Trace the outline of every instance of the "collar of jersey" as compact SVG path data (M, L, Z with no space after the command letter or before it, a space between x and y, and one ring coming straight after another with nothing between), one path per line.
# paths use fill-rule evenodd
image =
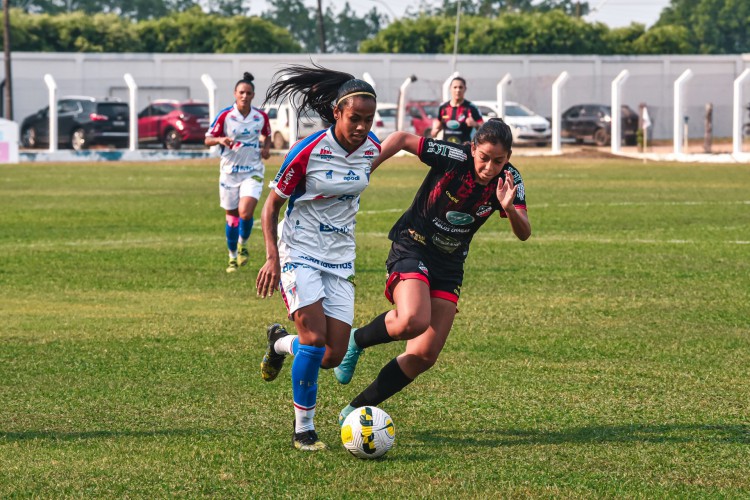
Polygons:
M359 150L369 139L369 131L364 140L357 148L351 152L347 151L345 147L341 144L335 134L334 129L335 125L332 125L328 130L328 132L340 149L344 152L346 157L350 156Z

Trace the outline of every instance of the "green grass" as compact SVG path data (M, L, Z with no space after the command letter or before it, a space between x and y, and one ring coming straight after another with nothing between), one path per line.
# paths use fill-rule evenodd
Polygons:
M436 367L383 405L397 424L397 445L382 461L356 461L339 444L336 414L403 346L394 343L367 351L351 386L338 387L330 373L321 372L317 429L332 450L314 455L301 455L289 446L292 415L288 365L276 383L262 383L257 366L264 350L265 325L285 317L280 298L256 299L253 280L264 255L258 228L252 234L250 267L227 276L222 211L218 206L217 162L128 164L0 165L0 498L11 497L271 497L484 497L750 497L750 169L745 165L647 164L626 160L519 158L515 163L525 177L533 236L523 244L512 237L506 221L493 217L477 235L467 262L463 293L453 331ZM356 324L362 323L389 307L382 295L388 229L410 202L425 170L412 159L395 159L375 173L363 199L357 230L358 246ZM270 178L279 160L267 166Z

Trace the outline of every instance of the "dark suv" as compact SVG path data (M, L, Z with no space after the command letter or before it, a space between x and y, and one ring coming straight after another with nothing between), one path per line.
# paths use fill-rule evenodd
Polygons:
M575 139L578 144L590 139L599 146L609 145L611 140L611 106L599 104L583 104L570 107L561 116L561 137ZM637 113L627 106L621 105L621 135L624 139L626 145L635 145L637 141L638 117Z
M139 113L138 120L138 137L139 143L149 143L162 144L166 149L175 150L180 149L183 143L195 143L204 144L205 134L209 125L209 107L207 103L195 101L165 100L156 100Z
M112 98L99 99L85 96L72 96L59 99L57 104L58 124L58 147L64 148L70 147L76 150L85 149L92 145L111 145L117 147L127 147L129 142L129 105ZM24 119L21 125L21 142L24 147L31 148L49 146L49 108L45 108Z

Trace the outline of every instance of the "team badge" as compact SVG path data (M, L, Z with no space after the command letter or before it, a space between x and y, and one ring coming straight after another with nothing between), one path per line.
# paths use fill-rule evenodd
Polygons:
M478 209L476 213L477 217L487 217L492 211L492 207L488 205L481 205Z
M460 212L452 211L446 212L446 218L448 222L454 225L465 225L470 224L474 221L474 217L468 214Z
M451 130L455 130L459 129L461 125L459 121L455 120L450 120L446 122L446 127Z

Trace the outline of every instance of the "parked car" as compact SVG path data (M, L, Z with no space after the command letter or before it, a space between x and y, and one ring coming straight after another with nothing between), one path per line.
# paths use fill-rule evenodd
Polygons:
M551 126L549 121L523 105L512 101L505 101L504 112L504 120L510 127L512 131L514 144L523 145L527 145L531 144L539 146L546 146L550 144L551 140ZM472 101L478 108L482 114L484 119L492 118L500 116L496 101Z
M427 137L431 136L431 132L433 121L437 116L438 110L440 104L436 101L411 101L406 103L406 115L411 117L411 124L414 129L414 133L418 135Z
M272 133L273 148L277 149L284 149L289 147L290 141L289 135L290 109L288 104L270 104L263 109L268 115ZM298 117L298 122L297 140L306 137L328 126L323 119L315 112L311 110L307 110L304 114Z
M210 120L208 103L190 100L185 101L162 99L154 101L141 111L138 116L138 141L145 144L149 143L162 144L166 149L177 150L181 148L183 144L203 144Z
M372 130L379 140L384 140L387 136L396 131L397 127L397 122L398 108L397 104L378 102ZM404 130L413 133L415 132L410 119L404 120Z
M76 150L82 150L94 145L111 145L117 147L126 147L129 142L129 105L113 98L97 98L85 96L67 96L58 100L57 106L58 122L58 147L64 148L70 147ZM31 148L49 146L49 108L45 107L34 114L25 118L21 124L21 142L24 147Z
M577 142L592 141L599 146L609 145L611 140L611 106L602 104L581 104L570 107L561 116L561 138L573 138ZM621 111L621 133L626 145L635 145L637 141L638 119L637 113L627 106L622 104Z

